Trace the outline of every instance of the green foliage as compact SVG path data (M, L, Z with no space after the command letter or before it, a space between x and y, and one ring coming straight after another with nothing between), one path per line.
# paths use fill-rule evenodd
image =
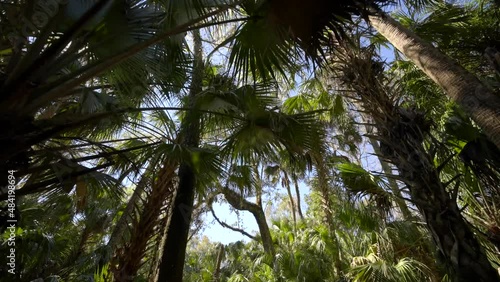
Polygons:
M289 22L267 1L130 1L73 1L57 8L58 13L30 34L23 34L24 20L32 18L37 1L13 1L0 4L0 107L5 130L0 135L0 170L16 170L17 196L16 261L20 281L110 281L116 273L115 257L128 248L141 220L150 214L146 207L163 180L177 185L176 173L180 162L192 167L197 179L196 213L185 265L185 281L216 281L245 281L438 281L449 276L434 255L436 249L417 209L404 219L392 205L398 199L413 210L411 199L402 199L391 190L389 176L379 171L376 156L367 156L376 166L366 163L368 134L359 125L371 122L351 93L340 88L336 67L312 73L308 60L341 64L336 43L360 27L343 29L364 10L348 1L324 5L329 21L317 16L321 24L306 38L299 28L308 26ZM445 99L441 90L410 62L398 58L390 65L381 67L377 82L387 86L387 93L399 107L419 109L432 124L429 137L422 141L451 196L455 193L462 212L493 263L500 263L499 152L458 106ZM467 1L464 5L408 0L409 12L395 14L398 20L465 66L493 89L500 89L499 58L483 56L486 50L500 50L498 6L486 1ZM240 192L243 201L259 194L290 219L271 214L270 228L276 255L265 254L258 233L251 242L240 241L226 245L218 268L220 245L196 234L203 222L202 216L222 187ZM161 210L155 210L154 225L141 252L140 268L134 281L149 281L154 273L168 216L169 203L165 198ZM213 47L204 65L203 88L192 104L185 101L193 74L190 29L202 28L205 49ZM180 124L193 110L198 113L202 127L199 148L186 147ZM298 219L299 183L308 188L306 216ZM94 13L86 14L95 2L105 5ZM167 166L173 172L166 181L160 172ZM396 182L395 187L406 198L406 187ZM388 44L378 37L368 37L373 44ZM287 11L305 18L309 10ZM10 234L1 227L1 238L4 243ZM371 46L360 48L358 53L378 49ZM0 244L0 253L8 253L8 245ZM0 270L5 271L6 257L1 257ZM2 203L0 217L6 218L6 209ZM290 191L292 184L298 185L294 197ZM367 35L359 34L359 40L365 42ZM2 188L2 201L8 197ZM224 58L215 57L220 49Z

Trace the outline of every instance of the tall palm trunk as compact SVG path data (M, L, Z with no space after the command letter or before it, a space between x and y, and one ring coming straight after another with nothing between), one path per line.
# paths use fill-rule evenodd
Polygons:
M189 163L182 163L179 168L178 174L179 184L173 204L172 216L169 223L159 271L159 282L182 282L184 263L193 209L196 184L196 178L195 171ZM194 67L188 100L188 104L193 108L195 104L196 95L202 91L203 71L204 73L202 42L199 30L193 31L194 47ZM181 141L186 147L194 148L199 146L200 132L200 116L198 112L194 111L188 111L181 125Z
M398 168L400 178L408 186L412 200L422 214L436 246L454 275L455 281L460 282L473 281L490 282L499 282L500 278L488 260L484 250L464 219L456 202L458 185L449 193L447 189L450 183L441 183L438 169L434 166L433 158L428 154L423 145L424 136L430 128L423 115L411 109L405 109L395 106L393 101L388 96L386 87L371 69L372 62L371 54L353 54L352 47L346 47L346 52L350 58L349 62L344 66L344 72L353 74L344 78L343 82L349 87L356 91L360 98L364 110L371 115L379 133L379 139L384 145L381 151L385 158Z
M447 95L454 101L461 106L484 131L491 141L500 149L500 96L496 95L477 79L477 78L429 43L425 42L414 33L403 26L386 14L379 10L374 10L372 14L368 17L372 26L387 39L410 60L414 63L427 75L444 90Z
M403 133L387 130L385 139L395 151L391 153L385 153L387 158L398 167L401 178L408 185L412 199L423 216L429 230L436 245L455 274L455 281L463 282L470 281L500 281L496 272L489 262L480 244L462 216L456 201L458 184L451 193L447 192L447 186L452 183L441 183L439 173L434 165L432 158L425 150L422 145L423 137L416 136L415 132L407 132ZM396 128L392 122L381 127L389 128ZM402 121L397 120L396 124Z
M320 193L322 197L322 201L325 219L324 220L328 227L332 242L334 255L333 259L334 261L334 266L336 274L339 279L343 276L342 255L340 244L337 236L335 223L334 222L334 215L332 212L332 205L328 184L328 174L326 166L323 159L322 155L318 154L315 157L317 167L319 186Z
M162 222L159 222L158 235L155 242L152 243L157 249L153 251L151 255L152 257L148 273L148 282L158 282L158 278L160 265L163 254L163 250L165 245L167 228L168 228L172 212L172 204L167 216L163 218ZM171 199L175 197L176 190L174 188L174 193Z

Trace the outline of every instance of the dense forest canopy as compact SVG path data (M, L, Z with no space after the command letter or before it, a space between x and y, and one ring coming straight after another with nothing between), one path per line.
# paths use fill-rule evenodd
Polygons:
M335 281L416 281L500 282L500 7L498 1L484 0L445 1L423 0L394 1L384 0L286 0L124 0L0 0L0 120L4 126L0 134L0 236L0 281ZM223 238L232 232L247 239L225 244L204 236L205 227L216 224L224 228ZM240 225L224 220L224 213L247 213ZM253 221L257 230L246 228Z

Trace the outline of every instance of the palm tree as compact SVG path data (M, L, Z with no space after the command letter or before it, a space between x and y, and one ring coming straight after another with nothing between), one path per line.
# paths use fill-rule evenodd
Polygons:
M245 199L243 195L240 194L229 187L230 183L227 183L227 186L222 188L221 191L226 201L235 209L249 211L254 217L259 228L259 233L262 244L265 251L271 258L275 254L273 241L267 220L266 218L262 201L263 189L262 181L258 172L257 168L235 167L233 171L243 170L248 169L252 170L255 178L254 182L254 187L252 187L255 192L256 201L253 203ZM232 172L232 177L238 177L237 172ZM239 180L237 183L232 183L232 186L238 185ZM243 191L243 187L236 187Z
M483 248L465 221L457 204L458 186L460 182L456 177L443 183L440 178L440 170L433 165L431 156L427 152L422 143L429 131L430 125L423 115L415 109L401 107L388 95L393 88L383 84L383 74L374 69L370 49L365 49L355 53L350 46L344 48L345 52L340 63L343 74L341 81L347 86L356 91L365 111L369 112L379 132L378 138L384 146L381 150L383 156L398 168L400 178L409 188L412 200L419 210L427 224L436 245L453 271L456 281L467 281L471 279L480 279L480 281L496 281L500 279L488 259ZM446 188L456 180L455 188L448 192ZM456 253L457 247L460 251Z
M165 162L159 171L157 178L151 186L150 191L141 197L143 202L140 213L132 224L130 232L130 239L121 245L119 249L114 246L110 246L115 253L111 263L113 275L115 281L130 281L134 279L143 263L143 256L149 252L151 248L158 248L163 238L162 226L167 226L167 222L172 209L171 205L174 194L176 181L175 172L176 165L169 160ZM126 217L134 216L133 210L127 214L122 215L126 223L129 221ZM129 203L133 208L138 203L131 201L135 198L131 198ZM145 173L142 177L141 181L147 181L148 173ZM137 191L141 192L141 187L136 187L133 197ZM115 228L124 228L118 224ZM119 234L112 234L118 237Z
M185 257L185 253L191 221L195 196L196 184L196 175L191 163L181 163L178 172L179 184L172 205L172 214L170 218L166 233L166 239L159 271L159 281L182 281L183 269ZM196 97L202 92L204 66L203 57L202 42L200 30L193 31L194 49L194 58L193 71L187 104L193 108L196 103ZM190 150L194 150L199 146L201 131L201 126L200 113L196 111L191 111L186 113L181 126L180 138L182 145L187 146Z
M183 87L186 80L186 63L182 48L185 32L210 17L228 9L228 5L209 13L194 2L184 3L181 7L168 3L151 4L147 2L133 0L122 2L102 0L56 6L54 13L47 24L30 25L34 34L24 33L34 11L39 12L38 3L21 1L0 4L9 12L1 15L1 29L6 32L0 41L1 48L0 107L4 113L2 120L9 129L0 136L1 147L0 160L12 169L21 169L29 163L31 147L59 134L109 117L118 116L139 105L145 96L153 96L152 92L160 90L166 94ZM97 101L103 104L89 112L79 113L67 108L78 109L78 105ZM190 16L178 12L179 8Z
M386 38L411 61L416 65L436 83L437 83L450 98L462 107L470 116L484 131L488 137L500 149L500 98L489 87L485 85L476 77L430 44L424 41L414 33L407 29L390 17L379 10L375 10L369 17L370 22L375 29Z
M300 192L298 189L298 184L295 176L289 176L289 172L293 175L294 171L290 168L289 168L286 160L283 159L276 162L282 164L278 165L267 165L265 172L266 175L273 185L275 185L279 183L286 188L289 201L290 212L291 212L294 224L295 226L297 222L297 212L300 217L302 221L304 219L303 214L300 207ZM296 198L293 197L291 189L291 178L293 178L296 185Z
M137 147L120 150L107 146L106 138L139 127L146 130L152 130L142 120L140 106L155 100L156 91L161 90L167 96L183 87L186 80L187 65L183 47L183 33L208 17L203 9L197 9L193 3L184 3L182 11L186 12L189 16L175 12L180 8L170 3L151 4L139 1L116 2L103 0L90 3L71 3L66 6L57 7L53 21L34 30L35 35L23 34L15 39L34 39L15 42L15 47L9 48L7 38L2 37L1 80L1 108L7 112L9 130L0 137L2 144L2 171L15 168L23 186L17 191L19 196L49 192L71 192L74 186L83 204L87 188L84 183L91 177L105 179L108 183L116 181L107 188L122 188L115 184L142 168L135 160L127 159L129 153L134 151L143 153L158 146L160 142L145 143ZM133 266L125 267L127 275L134 274L145 251L144 246L152 232L148 229L157 227L156 221L170 189L153 189L157 197L148 198L145 204L153 214L141 216L132 243L136 250L134 257L122 258L122 262ZM17 1L8 5L9 17L2 13L2 29L16 33L23 23L11 16L18 12L30 15L36 3ZM120 172L119 180L101 173L105 169L109 169L109 174ZM152 140L143 131L141 138ZM129 164L116 162L123 157ZM146 232L146 236L141 237L139 232ZM117 229L117 236L123 232ZM113 250L116 243L111 241ZM90 152L94 154L80 156ZM8 195L2 192L2 198ZM89 163L95 166L88 168Z
M422 40L415 34L404 27L382 11L379 6L387 1L353 1L335 2L320 0L306 2L298 1L263 1L260 6L250 3L241 5L247 14L259 16L261 20L251 21L240 27L235 35L229 60L235 70L250 73L255 77L270 77L269 70L285 75L293 66L289 60L299 60L300 56L293 47L297 45L303 49L306 55L324 61L325 48L335 50L337 42L343 40L345 33L344 29L353 16L362 16L410 60L420 68L441 87L449 98L461 106L485 132L488 137L496 146L500 148L500 98L474 76L430 44ZM416 1L420 4L426 1Z
M156 6L140 1L121 2L99 1L93 8L60 9L62 18L68 20L65 28L56 17L53 23L43 27L27 46L21 45L3 49L5 40L1 41L0 75L2 94L0 106L9 115L8 131L0 136L3 149L0 154L6 165L20 170L23 186L18 195L28 195L26 201L52 194L65 199L75 194L70 206L78 210L90 202L89 191L120 190L119 182L130 175L137 174L148 162L147 158L136 158L128 165L130 155L141 154L162 146L154 137L136 147L107 146L108 142L119 145L124 142L107 138L138 124L144 110L138 107L162 91L166 95L176 92L186 83L187 64L179 41L184 38L184 33L210 16L228 9L227 4L215 11L216 4L204 2L212 13L199 9L181 8L187 14L171 13L172 6L163 2ZM320 44L325 25L338 36L342 36L342 26L331 20L332 10L337 11L335 19L349 18L351 14L362 14L366 11L372 12L371 20L382 14L376 9L360 9L357 3L331 3L323 0L312 3L276 1L255 4L255 1L242 1L240 10L257 17L246 22L228 42L234 42L230 60L236 70L250 71L258 82L298 69L292 61L299 58L288 50L297 42L310 55L316 57L322 48ZM218 109L219 116L228 115L238 121L232 123L235 135L228 139L222 151L226 159L246 160L243 164L256 166L255 155L267 156L283 150L297 160L312 155L322 180L329 178L325 162L317 151L318 130L313 121L317 118L316 113L285 115L269 105L252 110L243 106L256 102L242 88L251 92L255 87L247 86L233 91L246 99L238 99L227 93L229 100ZM204 175L197 174L198 146L202 134L199 123L213 117L201 116L200 111L190 111L184 117L181 135L177 141L188 151L189 157L181 160L179 192L175 200L163 256L163 277L170 277L166 270L174 267L176 282L182 275L182 265L197 181ZM130 275L137 271L141 256L146 252L141 230L151 235L151 229L161 233L152 239L162 241L165 228L158 226L162 212L167 196L159 192L160 181L151 186L155 196L146 198L141 208L148 207L136 225L140 227L129 243L137 247L136 255L121 260L134 266ZM65 262L57 264L64 270L74 258L94 257L92 239L103 239L93 223L108 217L96 216L76 227L70 224L64 227L75 238ZM3 29L8 29L13 14L19 11L30 13L32 7L16 3L0 15ZM201 68L194 67L191 94L201 98ZM168 186L172 186L176 164L160 161L163 166ZM495 143L495 125L488 127L477 121ZM190 100L189 109L198 108L205 102L203 98ZM103 211L95 210L96 215L117 214L116 206ZM327 207L330 195L327 186L321 186ZM340 252L335 254L338 273L346 266L338 265ZM442 60L437 66L427 63L422 66L448 67ZM377 26L382 29L392 23L382 21ZM172 65L173 70L156 69L164 65ZM71 21L67 11L78 11ZM85 273L92 273L90 264L85 264ZM326 16L316 13L321 6ZM98 22L105 28L93 29ZM499 105L494 98L488 105ZM123 18L122 9L127 10L127 17ZM34 279L41 273L34 269ZM142 124L143 129L157 131ZM272 36L267 36L265 31L272 31ZM311 20L313 14L319 22ZM133 14L142 20L135 21ZM65 170L58 174L61 165ZM116 34L105 39L106 34ZM338 230L331 230L333 237ZM147 139L144 133L139 139ZM31 204L39 206L35 199ZM159 21L166 14L166 20ZM114 44L116 40L124 44ZM470 82L478 83L469 77Z
M340 202L331 207L337 215L335 220L342 253L345 261L347 278L356 281L439 281L440 276L433 272L434 261L429 259L430 241L428 237L414 231L418 228L411 222L394 222L387 225L383 223L377 213L369 208L369 203L362 200L348 200L345 191L336 191L338 197L342 198ZM290 218L283 218L272 221L272 235L277 253L272 260L264 254L254 241L247 243L238 242L227 245L220 272L222 280L235 281L245 281L253 278L268 281L312 281L325 280L332 281L341 279L334 269L333 254L337 251L331 241L329 228L321 224L323 206L321 196L316 192L311 193L310 212L305 221L298 222L296 228ZM215 271L214 267L218 249L216 244L204 239L192 242L186 264L189 268L185 275L192 281L209 281ZM429 266L423 265L424 260Z
M215 76L220 88L209 88L198 95L194 104L198 110L213 112L213 114L203 118L204 126L203 137L220 146L220 155L229 168L244 167L248 164L254 167L259 164L259 160L266 158L279 159L279 152L286 151L290 159L302 159L307 152L316 150L320 146L323 132L321 126L316 121L317 112L310 112L288 115L279 111L279 104L270 86L266 84L246 85L239 87L235 86L231 79L221 76ZM261 203L253 204L241 198L242 195L234 191L225 185L221 185L221 191L226 197L227 201L234 205L236 209L247 209L253 212L261 228L261 236L266 249L269 253L273 253L273 245L270 237ZM182 270L183 259L170 260L170 271L162 270L166 279L182 279L182 273L173 275L173 265L176 270ZM187 240L187 231L172 244L177 252L185 252L185 248L179 245L179 240ZM233 173L233 177L228 177L228 184L238 187L238 174ZM186 215L190 207L187 202L181 207L179 216ZM253 185L253 192L257 195L263 191L261 185ZM189 229L189 220L183 222ZM166 247L164 254L171 254ZM197 171L197 177L203 176L199 171ZM174 226L171 218L170 229ZM171 239L167 233L167 241ZM231 174L231 170L224 174ZM173 230L178 233L178 228Z

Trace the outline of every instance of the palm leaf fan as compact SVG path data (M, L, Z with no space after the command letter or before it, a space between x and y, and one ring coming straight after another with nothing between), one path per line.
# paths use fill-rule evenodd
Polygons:
M341 1L319 0L306 1L294 0L290 1L280 0L262 0L260 1L244 1L241 5L242 9L241 13L252 18L237 28L236 33L228 38L222 45L232 41L229 61L235 72L239 74L246 79L249 74L255 78L274 78L278 74L288 77L286 73L298 69L297 63L304 53L307 59L311 59L320 65L325 59L325 49L335 47L333 43L345 39L346 24L352 22L352 16L366 16L368 7L380 5L390 2L389 0L371 0L357 1L345 0Z
M351 20L351 15L360 15L357 1L341 1L319 0L308 1L294 0L290 1L282 0L269 0L270 7L268 18L273 22L280 26L285 27L289 32L291 36L308 55L314 58L317 57L318 53L323 54L322 45L326 44L329 45L331 41L331 37L325 31L330 30L338 40L343 37L343 25Z
M380 210L386 213L390 212L391 204L390 194L380 186L383 185L383 181L379 178L363 168L359 165L354 163L341 163L336 166L340 170L340 175L347 189L352 193L360 196L367 195L374 198L376 204Z

